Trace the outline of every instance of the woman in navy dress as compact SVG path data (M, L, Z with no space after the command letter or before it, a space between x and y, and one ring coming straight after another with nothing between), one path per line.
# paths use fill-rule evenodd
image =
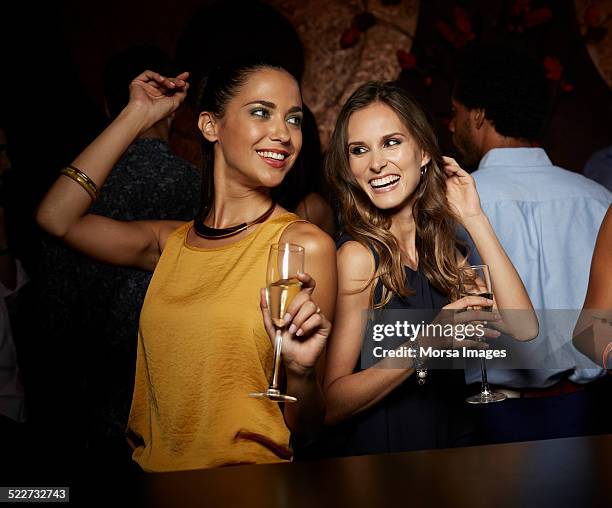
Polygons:
M390 363L388 358L373 366L361 358L365 327L362 311L375 309L398 309L427 310L434 317L442 309L460 311L476 306L492 306L503 314L504 309L526 309L519 323L501 319L495 326L519 340L529 340L537 335L538 324L529 299L519 276L503 250L482 210L473 179L452 159L441 155L432 129L424 113L406 91L391 83L368 82L355 91L340 112L327 154L326 171L337 197L344 233L338 243L338 297L335 323L328 349L325 388L327 399L326 423L335 430L337 448L331 454L348 455L447 447L469 444L470 422L465 401L466 388L462 369L423 370L420 361L408 358ZM462 226L471 236L484 262L490 266L495 294L493 300L478 296L459 297L459 268L468 264L455 237L457 226ZM422 337L421 345L442 346ZM500 332L487 329L486 336L495 338ZM482 289L482 280L474 280L475 289Z

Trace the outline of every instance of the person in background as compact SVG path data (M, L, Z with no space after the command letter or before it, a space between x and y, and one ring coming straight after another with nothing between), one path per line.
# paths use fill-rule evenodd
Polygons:
M479 164L473 175L483 208L502 245L522 278L536 311L543 309L580 309L586 292L589 266L598 230L612 197L605 188L583 176L553 165L544 149L532 146L543 130L547 115L548 101L547 85L542 66L523 52L509 47L492 45L471 47L463 56L457 69L452 99L453 117L449 125L454 143L466 165ZM510 400L482 408L482 428L480 434L483 442L500 442L561 437L593 433L590 406L591 399L584 388L602 376L603 371L591 363L592 368L578 368L582 362L571 345L572 324L567 326L540 319L540 335L536 341L548 351L539 367L528 364L533 358L517 348L514 359L532 367L521 369L488 369L488 381L508 395ZM470 372L468 382L476 382L480 373ZM479 254L476 248L471 262L478 263Z
M201 88L198 126L202 134L204 161L200 210L194 220L186 222L165 220L120 221L86 212L119 157L141 133L172 115L187 95L187 72L170 79L147 69L130 84L130 101L114 121L64 170L42 202L36 216L41 227L78 250L105 263L136 267L153 273L140 316L135 384L127 432L134 459L145 471L175 471L235 464L281 462L291 460L290 438L297 440L313 434L322 423L324 404L317 370L332 325L326 316L333 316L335 299L335 260L333 240L318 228L276 205L269 191L280 184L293 165L301 148L302 97L295 77L276 65L252 61L229 63L211 70ZM286 309L282 358L287 392L297 397L298 403L281 406L273 401L248 398L247 394L265 389L272 369L272 325L264 290L270 245L278 243L295 243L305 247L305 273L297 275L303 287Z
M334 213L329 203L328 193L324 191L323 162L320 140L315 117L309 109L304 104L304 114L302 127L303 145L299 156L292 170L283 181L281 185L272 191L280 205L319 227L333 237L336 230L336 222Z
M0 127L0 449L2 449L3 462L12 465L22 450L24 433L21 425L26 421L25 399L24 390L21 380L16 349L11 326L11 321L7 304L7 298L15 296L28 280L19 260L15 259L10 249L5 224L5 213L3 196L3 178L11 168L11 164L7 151L7 141L4 129Z
M338 241L338 294L336 318L328 352L325 385L327 401L326 421L341 437L336 454L343 455L394 452L465 445L470 443L471 424L465 400L467 394L463 370L438 369L425 372L414 359L406 359L403 365L379 359L370 367L364 345L367 335L362 316L364 310L390 309L431 313L436 320L468 318L465 311L476 306L525 310L523 322L505 323L486 313L496 324L519 340L529 340L537 335L538 323L521 280L500 245L481 207L473 180L453 159L441 155L434 132L421 108L404 89L393 83L369 82L358 88L342 107L332 136L326 162L326 173L338 199L344 233ZM467 229L490 266L493 283L498 289L491 300L482 296L459 295L460 267L467 265L455 237L455 224L461 224ZM425 347L445 348L442 338L423 338L419 342ZM454 346L474 347L474 340L460 338ZM473 293L482 293L480 280L475 280ZM488 330L488 337L499 337L498 330Z
M125 433L134 383L139 315L152 274L135 268L114 266L97 262L57 240L48 237L44 239L41 261L41 299L44 319L43 332L51 343L62 344L70 343L71 352L63 358L87 358L87 369L81 369L71 362L62 370L70 375L65 383L81 391L74 404L78 409L75 421L86 420L78 426L83 435L88 457L92 462L108 462L131 467ZM197 214L201 178L197 168L174 154L168 144L173 115L158 121L139 134L116 163L105 181L104 191L88 212L121 221L146 220L190 220ZM129 102L129 84L146 68L154 68L167 75L175 75L174 65L169 56L155 46L136 46L121 51L110 58L104 69L105 108L109 123L117 117Z

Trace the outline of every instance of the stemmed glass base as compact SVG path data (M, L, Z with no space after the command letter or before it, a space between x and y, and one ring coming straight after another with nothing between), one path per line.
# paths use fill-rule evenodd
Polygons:
M249 397L262 399L263 398L267 398L273 401L280 402L293 403L297 402L297 398L293 396L282 394L278 388L278 375L280 367L282 342L282 329L277 328L275 337L274 358L274 368L271 382L269 388L264 392L253 392L249 394Z
M460 271L460 293L462 297L467 296L473 296L484 297L491 300L493 299L493 292L490 273L488 265L472 265L470 266L462 267ZM480 393L466 398L466 401L471 404L485 404L503 401L507 398L506 394L492 391L489 386L485 358L480 357L481 377L481 389ZM480 310L490 312L493 310L492 306L484 307L474 306L467 309ZM481 337L476 340L483 343L483 338ZM481 283L482 287L478 287L477 280Z
M466 401L471 404L484 404L502 401L506 399L507 395L503 393L490 391L491 390L484 390L479 393L475 395L466 398Z
M280 402L293 403L297 402L297 398L292 396L283 394L277 389L270 388L263 392L254 392L249 394L249 397L262 399L263 398L267 398L273 401Z
M267 391L250 393L249 397L261 399L265 398L277 402L294 403L298 401L296 397L284 394L279 389L279 379L281 372L281 356L283 332L288 323L283 322L293 298L300 292L302 283L299 279L299 274L304 272L304 247L296 244L284 243L271 245L270 247L266 272L266 296L269 318L275 327L274 350L274 361L272 375Z

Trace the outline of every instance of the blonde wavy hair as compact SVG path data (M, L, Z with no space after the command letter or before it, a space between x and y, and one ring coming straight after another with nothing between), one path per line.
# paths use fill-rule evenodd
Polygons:
M384 103L396 113L420 148L431 157L415 193L412 211L416 226L416 248L419 255L419 266L432 286L452 300L458 299L459 269L465 262L457 259L457 246L462 245L456 238L457 219L446 198L446 175L443 170L444 164L433 129L424 112L408 92L392 82L371 81L360 86L345 103L338 117L326 156L325 167L326 177L336 195L342 227L354 239L374 251L379 260L373 279L381 282L383 286L381 302L373 302L373 292L371 298L373 308L380 308L387 304L394 294L404 298L416 293L407 287L405 270L401 260L399 244L390 231L391 215L389 211L377 209L355 180L349 165L347 131L349 119L353 113L373 103Z

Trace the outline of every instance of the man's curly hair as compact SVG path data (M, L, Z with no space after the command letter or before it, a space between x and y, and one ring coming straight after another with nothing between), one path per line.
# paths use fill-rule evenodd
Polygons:
M507 46L495 45L481 45L467 49L459 60L455 78L455 84L453 94L454 99L470 109L485 109L485 119L491 121L497 132L503 136L526 139L530 141L538 139L547 119L549 96L543 65L521 50Z

